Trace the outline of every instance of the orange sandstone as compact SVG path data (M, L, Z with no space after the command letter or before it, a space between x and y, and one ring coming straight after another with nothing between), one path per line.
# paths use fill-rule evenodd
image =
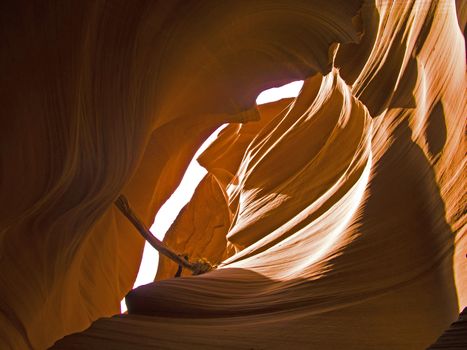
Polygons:
M467 14L465 2L444 0L348 1L329 0L207 1L120 1L18 1L1 3L0 55L2 116L0 159L0 348L10 349L142 349L150 346L171 349L263 348L268 349L422 349L430 346L455 319L467 303L465 187L466 68L464 36ZM220 262L217 270L203 275L171 279L175 267L162 261L157 281L129 292L129 315L118 315L120 299L130 291L137 274L144 242L112 203L123 192L147 225L177 186L191 158L208 135L223 123L231 123L199 160L209 173L167 234L166 240L178 249ZM298 98L256 107L254 98L264 89L298 79L307 80Z

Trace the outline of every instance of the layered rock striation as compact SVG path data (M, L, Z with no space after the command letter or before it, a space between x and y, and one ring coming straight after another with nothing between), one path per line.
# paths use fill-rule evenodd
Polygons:
M465 41L466 7L463 1L322 1L278 0L241 3L237 1L180 1L160 2L140 1L3 2L0 6L1 84L0 213L0 349L80 349L215 348L423 349L434 343L466 305L465 127L467 111ZM198 160L209 172L166 235L166 242L179 251L206 258L219 265L215 272L172 279L176 266L162 259L156 282L131 290L139 267L144 241L111 203L123 192L147 225L177 186L199 145L222 123L230 123ZM256 107L254 98L264 89L302 78L305 84L298 97ZM119 316L119 301L126 295L129 313Z

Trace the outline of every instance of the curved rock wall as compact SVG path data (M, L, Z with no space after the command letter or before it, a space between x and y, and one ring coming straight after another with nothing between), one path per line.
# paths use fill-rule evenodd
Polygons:
M85 332L63 338L55 348L144 348L151 345L168 348L283 348L285 344L296 348L415 349L431 345L466 304L465 250L465 154L466 76L464 31L467 13L463 1L255 1L240 5L237 1L161 1L5 2L1 3L0 55L2 115L1 141L0 242L0 348L46 348L65 335L83 330L98 318L118 313L120 299L132 288L144 243L111 203L122 192L147 224L176 187L197 147L221 123L249 123L229 126L199 160L210 172L166 237L178 248L220 261L219 269L203 276L164 280L140 287L128 295L129 315L98 320ZM256 95L266 88L307 77L299 98L255 108ZM168 277L173 267L162 262L158 277Z

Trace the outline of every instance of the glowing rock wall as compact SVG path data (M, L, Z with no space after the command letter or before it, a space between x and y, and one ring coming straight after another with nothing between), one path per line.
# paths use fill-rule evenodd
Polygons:
M65 335L84 330L96 319L118 313L120 299L130 290L137 272L144 243L111 204L123 192L147 224L177 185L189 161L203 140L221 123L247 123L229 126L199 160L210 171L166 238L180 249L223 262L217 270L204 276L165 280L138 288L127 296L129 315L100 319L86 331L60 340L55 348L136 349L151 345L168 348L285 348L411 349L428 347L455 318L466 304L465 249L465 157L466 75L464 31L467 13L463 1L254 1L241 5L236 1L163 2L139 1L13 2L0 4L0 31L2 88L0 251L0 348L46 348ZM263 89L289 81L308 78L298 99L278 102L256 109L253 101ZM162 262L158 277L170 277L174 267Z

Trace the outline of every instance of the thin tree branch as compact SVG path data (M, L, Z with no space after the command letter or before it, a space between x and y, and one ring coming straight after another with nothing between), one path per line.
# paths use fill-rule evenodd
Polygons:
M157 251L173 261L180 266L184 267L192 271L195 276L210 271L216 267L205 259L199 259L192 263L189 260L173 251L151 233L141 220L136 215L131 208L128 201L124 195L120 195L115 202L115 204L120 211L125 215L138 231Z
M128 201L124 195L120 195L115 202L115 204L120 211L125 215L138 231L154 248L162 254L170 259L179 265L194 271L194 266L187 260L171 250L161 241L151 233L140 219L136 215L131 208Z

